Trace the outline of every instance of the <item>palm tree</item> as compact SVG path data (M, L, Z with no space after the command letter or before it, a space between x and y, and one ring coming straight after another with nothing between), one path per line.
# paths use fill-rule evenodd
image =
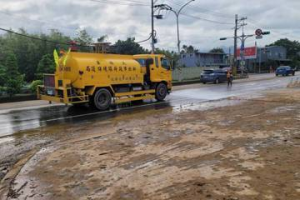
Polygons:
M104 35L100 37L97 39L98 40L96 41L100 43L105 41L108 37L107 35Z

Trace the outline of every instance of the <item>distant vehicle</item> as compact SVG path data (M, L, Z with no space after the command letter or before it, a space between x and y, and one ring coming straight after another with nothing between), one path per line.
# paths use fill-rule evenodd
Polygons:
M277 68L276 72L276 76L282 75L283 76L293 75L294 77L295 73L295 70L293 69L289 66L282 66L278 68Z
M223 82L225 82L227 80L226 71L218 69L216 70L205 70L201 73L200 80L203 84L205 84L211 82L217 84Z

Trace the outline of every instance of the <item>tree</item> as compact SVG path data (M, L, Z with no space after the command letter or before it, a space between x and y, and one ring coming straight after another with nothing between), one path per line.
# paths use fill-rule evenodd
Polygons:
M291 65L293 67L300 67L300 58L299 54L300 50L300 43L297 41L292 41L286 38L285 39L281 39L267 46L281 46L286 48L287 50L287 57L292 60Z
M221 48L214 48L208 52L212 53L216 53L225 54L224 50Z
M188 45L183 45L182 48L183 48L182 53L196 53L194 52L199 50L196 50L192 45L186 46Z
M80 45L90 45L92 42L93 41L92 38L85 29L81 30L80 30L77 35L77 36L74 40Z
M296 56L297 56L297 55L300 51L300 43L297 41L292 41L286 38L284 39L277 40L276 42L275 42L267 46L281 46L286 48L287 50L287 57L291 59Z
M15 55L16 54L10 53L7 56L5 63L5 75L6 81L5 83L7 95L8 93L10 97L11 97L19 92L20 92L24 80L24 76L19 73L18 68L17 59Z
M35 77L39 61L40 61L45 54L52 54L53 50L56 48L68 49L69 47L68 43L72 40L69 36L65 36L57 30L52 29L49 35L43 34L33 34L27 33L24 29L20 29L18 32L24 35L35 37L42 39L43 40L37 40L10 33L0 35L0 62L4 63L7 56L8 52L13 52L16 56L18 64L18 68L20 73L25 75L25 81L30 82L35 79ZM46 42L50 40L52 42Z
M119 40L113 45L113 49L112 51L117 54L121 54L132 55L139 54L150 53L142 47L137 43L135 42L135 38L129 38L125 41Z
M177 52L173 51L166 50L157 48L156 51L157 54L162 54L166 56L171 62L173 66L174 67L178 65L178 60L179 62L180 57Z
M38 79L42 79L43 75L43 74L47 73L45 74L51 74L55 72L55 69L56 67L51 55L49 54L45 54L47 55L44 55L40 61L39 61L37 69L36 78Z
M2 65L0 65L0 87L3 87L5 83L5 79L6 81L5 76L5 67Z
M96 41L100 43L105 41L108 37L107 35L104 35L100 37L97 39L98 40Z

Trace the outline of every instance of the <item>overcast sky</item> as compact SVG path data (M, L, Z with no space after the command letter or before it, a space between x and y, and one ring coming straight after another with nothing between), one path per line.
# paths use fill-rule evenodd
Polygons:
M151 0L62 0L58 1L48 0L0 0L0 27L14 29L23 28L30 32L41 33L47 33L51 29L57 29L67 35L74 37L79 29L85 28L94 39L103 35L109 35L107 41L114 43L118 38L123 40L129 37L135 37L138 42L149 37L150 31L150 6ZM240 0L216 0L212 1L202 0L195 0L184 9L180 18L180 32L182 44L192 45L201 51L207 51L215 47L221 47L227 49L233 45L233 40L221 41L218 39L221 37L233 36L234 19L235 13L242 17L248 17L245 33L252 34L258 28L265 30L271 31L271 35L265 37L261 40L256 40L259 46L271 43L281 38L288 38L292 40L300 40L300 0L254 0L250 1ZM163 12L164 19L160 20L155 20L155 28L157 32L158 42L157 47L172 50L176 50L176 23L174 13ZM158 0L156 4L164 3L169 5L175 10L189 0ZM247 46L253 46L255 43L255 38L249 38L247 41ZM150 49L150 42L146 42L142 44L145 48Z

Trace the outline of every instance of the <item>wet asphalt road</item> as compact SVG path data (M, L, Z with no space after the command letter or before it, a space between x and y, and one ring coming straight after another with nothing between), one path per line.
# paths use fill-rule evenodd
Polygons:
M112 119L116 116L123 115L127 113L140 112L151 109L159 109L169 107L175 108L180 106L222 99L227 97L240 96L247 97L260 94L260 92L279 88L285 88L290 81L292 77L279 77L275 79L240 83L235 83L232 88L227 88L226 84L215 85L213 84L209 84L205 86L193 85L188 86L187 89L179 90L172 92L164 102L160 102L150 101L143 104L121 105L123 106L116 107L109 111L101 112L90 109L86 107L79 107L63 106L61 105L37 108L29 109L2 111L0 111L0 144L20 136L35 130L50 128L54 125L60 125L61 128L66 127L71 125L80 127L88 125L93 122L103 120ZM62 131L56 130L58 132Z

